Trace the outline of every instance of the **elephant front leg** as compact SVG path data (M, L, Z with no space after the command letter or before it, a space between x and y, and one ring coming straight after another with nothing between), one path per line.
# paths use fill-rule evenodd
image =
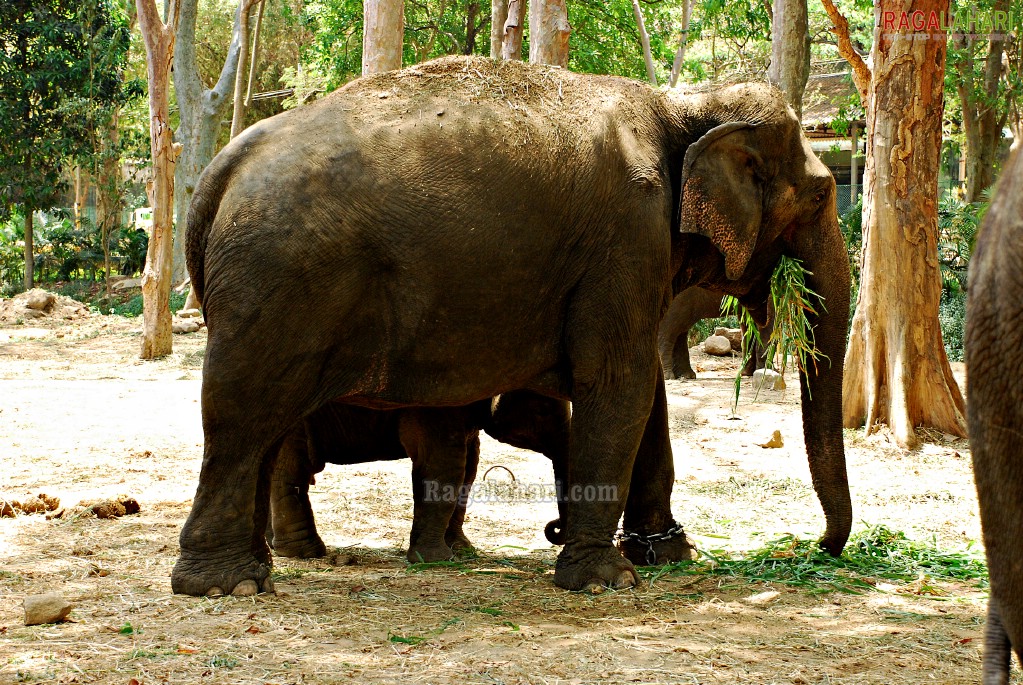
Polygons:
M315 464L310 452L304 423L299 423L288 435L282 443L272 474L270 500L271 513L267 539L276 554L283 557L298 558L311 558L324 556L327 550L317 531L309 497L309 490L314 474L323 469L323 463Z
M612 541L627 498L634 460L647 424L653 400L656 375L660 372L655 353L646 358L618 362L613 368L603 368L592 376L600 381L585 383L576 378L573 400L570 453L564 490L565 530L566 545L558 557L554 579L556 585L571 590L593 590L605 586L618 588L631 587L639 581L632 563L621 555Z
M624 514L623 531L619 546L625 557L639 565L656 565L694 559L696 555L694 547L672 515L670 505L671 493L674 481L674 471L668 424L666 395L663 380L658 380L653 407L633 466L631 484Z
M452 548L446 540L448 531L460 502L467 494L463 486L466 473L467 441L479 434L466 430L463 410L419 409L405 411L400 426L401 441L412 461L414 515L407 558L410 563L443 561L453 557Z

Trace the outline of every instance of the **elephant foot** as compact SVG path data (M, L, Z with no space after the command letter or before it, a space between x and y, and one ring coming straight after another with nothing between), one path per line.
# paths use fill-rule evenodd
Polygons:
M475 553L475 546L460 529L456 531L448 531L445 535L445 542L451 549L455 555L465 555Z
M575 543L565 546L557 560L554 577L555 585L568 590L598 593L609 587L616 589L625 589L635 586L639 580L633 564L622 556L610 543L594 544Z
M558 545L565 545L567 538L565 532L563 523L560 517L547 523L544 530L545 536L551 544Z
M443 542L437 542L432 544L422 543L418 543L410 546L406 556L409 563L431 563L451 560L454 555L451 547Z
M261 593L274 593L274 587L270 576L271 564L254 558L240 563L233 563L191 559L181 556L172 570L172 588L174 593L196 596L219 596L227 594L238 596L250 596Z
M311 538L301 538L285 541L279 541L275 540L272 546L275 554L280 557L305 559L322 557L326 555L326 547L322 540L317 535Z
M625 557L637 565L662 565L682 561L689 561L697 559L697 552L692 542L685 534L681 525L674 523L666 532L644 535L634 532L624 532L619 538L619 548Z

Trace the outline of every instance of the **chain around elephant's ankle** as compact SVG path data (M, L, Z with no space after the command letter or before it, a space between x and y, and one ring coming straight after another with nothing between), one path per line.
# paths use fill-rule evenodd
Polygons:
M668 541L680 536L685 535L682 525L672 520L672 526L666 531L662 533L656 533L645 535L633 532L620 531L617 535L617 539L624 542L629 541L635 542L647 546L646 555L646 560L649 566L656 563L657 554L654 548L654 543Z

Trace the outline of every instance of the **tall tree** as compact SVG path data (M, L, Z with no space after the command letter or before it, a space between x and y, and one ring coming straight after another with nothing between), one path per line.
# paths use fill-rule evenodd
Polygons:
M246 111L245 86L247 82L249 52L250 32L249 27L252 8L258 3L260 17L262 13L263 0L244 0L240 3L239 24L239 34L240 40L239 53L239 63L236 69L233 96L233 110L230 137L233 138L244 129L245 111Z
M669 80L669 87L675 87L676 86L690 41L690 29L692 16L695 4L695 0L682 0L682 17L681 36L679 46L676 51Z
M382 72L401 68L404 25L404 0L364 0L364 26L362 71L364 75Z
M797 118L802 119L802 100L810 70L810 40L808 22L807 0L774 0L772 16L771 49L771 59L768 75L769 80L784 92L787 100L796 112Z
M32 288L34 279L33 212L54 207L68 184L61 172L64 162L88 148L89 134L83 123L91 75L88 48L78 4L55 0L9 0L0 4L0 164L0 216L7 216L18 206L24 214L24 288ZM96 18L102 25L107 19L105 15Z
M655 88L658 84L654 63L651 50L649 33L647 31L642 11L639 0L632 0L632 5L640 40L646 66L648 79Z
M565 0L532 0L530 7L529 25L530 29L530 62L568 67L569 41L571 28L569 24Z
M136 0L139 26L146 46L149 93L151 152L153 176L153 224L142 282L143 306L143 332L140 356L144 359L152 359L169 354L172 350L172 330L169 296L171 287L173 226L174 166L180 147L174 143L169 114L169 74L174 55L176 31L181 9L178 0L168 0L166 24L160 19L155 0Z
M199 176L214 156L221 125L232 103L231 96L239 61L241 37L241 10L250 0L240 0L235 14L231 43L218 78L212 88L205 88L199 70L196 52L196 25L198 13L198 0L178 0L180 19L177 25L176 45L173 54L173 68L174 90L179 112L179 124L175 137L182 147L175 168L174 216L173 277L175 282L183 281L186 275L184 252L184 235L187 212Z
M501 59L504 36L504 27L508 14L508 0L492 0L491 25L491 41L490 56L494 59Z
M502 58L508 60L521 60L524 28L526 12L526 0L508 0L506 18L503 29Z
M955 36L950 49L950 61L954 68L951 72L962 110L962 127L965 140L966 200L975 203L982 192L994 183L998 146L1011 112L1011 87L1007 89L1003 79L1009 35L1003 30L995 29L986 36L976 33L963 31ZM989 12L1008 16L1009 0L994 0Z
M887 423L897 443L908 448L919 443L916 427L933 427L952 435L965 436L964 403L946 356L938 320L941 280L937 256L937 181L941 141L946 35L937 25L927 26L928 40L915 40L912 22L902 22L903 17L947 15L950 0L877 0L871 72L858 56L843 53L854 65L854 76L866 85L867 154L864 180L863 247L860 288L845 363L843 418L846 427L866 426L868 434ZM849 41L839 30L839 45Z

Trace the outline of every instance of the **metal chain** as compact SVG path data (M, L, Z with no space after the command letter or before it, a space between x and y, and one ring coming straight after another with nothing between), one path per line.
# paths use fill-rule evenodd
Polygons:
M655 533L647 535L643 535L638 533L621 531L617 534L617 538L621 541L631 541L647 545L647 549L645 557L648 565L655 565L657 556L653 543L667 541L684 534L683 526L673 521L673 525L665 533Z

